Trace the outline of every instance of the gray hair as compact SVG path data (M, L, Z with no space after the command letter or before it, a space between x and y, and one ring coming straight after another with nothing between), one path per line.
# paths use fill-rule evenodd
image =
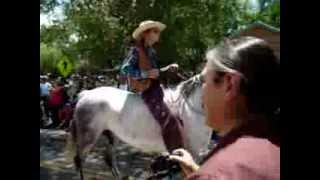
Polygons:
M253 37L241 37L234 39L228 39L214 49L208 51L206 55L207 63L207 70L218 73L222 76L226 73L237 73L242 76L240 84L240 92L247 97L249 111L256 113L260 113L269 114L275 112L280 106L280 94L279 90L280 84L280 60L275 55L273 51L264 40Z

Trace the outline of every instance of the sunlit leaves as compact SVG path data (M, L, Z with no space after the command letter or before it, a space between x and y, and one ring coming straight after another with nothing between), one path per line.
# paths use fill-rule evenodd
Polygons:
M247 13L245 7L241 4L239 0L71 0L70 3L64 3L64 9L65 19L53 26L41 30L41 41L54 44L64 52L70 54L79 61L85 59L89 61L89 65L95 65L101 68L112 67L120 64L125 56L132 33L141 21L148 19L158 20L166 24L167 28L161 35L161 45L157 46L157 50L161 66L174 62L178 63L184 68L188 70L193 70L194 66L203 61L203 56L208 47L212 47L221 41L222 38L228 36L243 27L257 20L260 20L272 25L280 26L280 5L271 2L272 0L261 2L264 6L261 12L254 14Z

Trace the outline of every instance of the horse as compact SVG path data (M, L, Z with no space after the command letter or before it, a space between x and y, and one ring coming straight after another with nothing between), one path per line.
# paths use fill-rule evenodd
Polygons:
M82 160L93 147L103 132L109 131L121 140L138 149L145 153L159 153L166 152L167 150L162 137L160 125L154 118L142 99L138 94L112 87L100 87L90 90L85 90L79 93L79 98L74 113L74 118L71 124L71 132L69 140L73 148L73 153L76 166L80 172L81 177L83 177L81 167ZM212 131L205 123L205 117L201 102L202 86L201 75L198 74L178 84L176 87L164 89L164 100L171 112L177 115L182 119L184 126L184 132L186 135L186 148L198 161L199 157L199 153L207 148L210 141Z

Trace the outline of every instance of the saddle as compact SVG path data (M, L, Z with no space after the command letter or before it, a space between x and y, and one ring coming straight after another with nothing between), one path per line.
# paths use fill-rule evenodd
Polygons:
M128 84L131 90L135 92L143 92L148 89L151 85L152 81L152 79L147 78L149 79L136 80L128 76ZM148 71L152 69L152 66L150 61L146 55L144 51L141 47L138 48L139 56L139 61L138 63L140 70L144 71Z

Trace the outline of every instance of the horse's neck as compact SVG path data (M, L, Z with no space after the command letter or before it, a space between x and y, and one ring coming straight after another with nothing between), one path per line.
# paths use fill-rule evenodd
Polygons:
M188 149L192 150L193 155L197 155L199 149L205 148L209 141L210 135L210 130L205 124L205 120L203 112L201 106L201 88L194 89L194 91L187 97L183 97L181 86L178 86L175 90L171 89L165 93L165 98L168 104L172 104L171 106L173 111L179 116L184 123L185 129L189 144L188 145Z

